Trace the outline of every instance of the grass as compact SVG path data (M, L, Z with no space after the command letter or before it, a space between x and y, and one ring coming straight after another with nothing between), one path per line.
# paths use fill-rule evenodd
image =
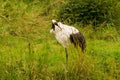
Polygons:
M43 15L42 11L44 11L44 4L51 4L52 0L48 3L43 1L42 3L38 1L34 1L30 4L29 2L24 3L22 0L18 3L20 5L16 5L17 1L12 0L15 2L11 3L10 1L1 1L0 3L3 7L0 7L1 14L0 15L0 80L119 80L120 78L120 41L119 43L120 37L115 28L109 26L106 28L102 28L95 31L93 30L92 29L90 25L84 28L80 28L75 25L85 36L87 41L87 52L83 55L80 50L75 49L73 45L69 46L68 51L69 49L69 61L67 66L65 60L65 52L63 48L55 39L53 35L49 33L50 28L51 24L51 19L53 18L54 14L50 15L50 14ZM4 10L9 12L10 13L5 13L9 15L8 17L4 14ZM7 3L10 7L3 8ZM54 13L53 7L49 7L51 8L51 12ZM12 8L12 12L8 10ZM60 0L56 0L57 3ZM14 15L14 14L18 14L19 15Z
M1 62L0 60L1 65L0 69L1 75L0 73L1 80L8 79L13 79L18 80L25 79L30 80L30 79L34 80L39 79L46 80L50 79L61 80L68 78L68 80L73 80L73 79L77 80L82 79L84 80L89 79L93 80L94 79L106 80L109 79L114 80L119 80L119 76L120 72L119 68L120 56L119 51L120 53L119 46L120 44L116 42L110 42L112 41L107 42L103 40L90 40L88 43L87 52L85 55L80 53L80 56L77 55L79 55L76 49L70 49L74 47L70 47L69 50L69 60L68 67L66 67L65 60L65 54L63 50L64 50L59 44L58 45L54 39L54 41L50 40L46 40L46 43L35 43L31 41L29 46L29 42L18 37L12 37L8 36L10 37L4 41L8 43L1 47L1 49L0 53L1 57L0 56ZM66 70L68 70L68 73L66 73Z

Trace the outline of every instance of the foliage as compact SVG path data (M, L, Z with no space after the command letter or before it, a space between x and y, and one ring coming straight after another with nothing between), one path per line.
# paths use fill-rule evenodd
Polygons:
M63 1L64 2L63 0L30 0L1 0L0 3L0 80L120 80L120 41L120 37L118 33L117 32L116 28L110 27L112 26L108 24L106 28L101 27L97 28L99 29L93 30L91 25L86 26L85 28L77 27L84 35L86 39L87 43L87 47L85 55L81 53L80 49L75 49L73 45L72 45L68 47L69 55L68 65L65 64L65 55L64 48L59 45L53 36L49 32L49 30L51 26L51 19L54 14L55 15L54 9L58 9L56 3L59 2ZM47 9L50 5L50 11L45 9L47 5ZM77 24L74 25L77 26Z
M58 17L61 21L66 22L70 24L79 23L79 24L82 23L83 25L92 24L93 26L97 26L103 24L104 22L104 24L108 23L112 25L116 23L115 22L119 19L120 15L120 9L119 11L120 6L118 6L119 1L117 0L70 0L66 2L62 5L58 14Z

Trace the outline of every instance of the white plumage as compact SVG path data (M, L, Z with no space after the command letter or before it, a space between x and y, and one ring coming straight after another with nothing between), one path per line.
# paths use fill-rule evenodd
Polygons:
M71 43L74 43L75 46L79 45L81 48L83 52L85 49L86 44L85 46L86 43L83 35L74 27L63 24L60 22L58 22L54 20L52 20L52 27L50 31L51 34L52 32L55 36L55 37L60 44L65 48L66 54L66 61L68 58L67 46Z

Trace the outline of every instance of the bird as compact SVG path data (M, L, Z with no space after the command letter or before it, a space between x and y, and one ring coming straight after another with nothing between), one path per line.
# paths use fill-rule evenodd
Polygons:
M54 34L55 37L60 44L64 47L66 55L66 63L68 63L68 53L67 48L71 43L75 45L73 46L77 47L75 48L80 47L82 52L85 53L86 49L86 42L85 38L81 32L77 29L75 27L64 24L60 22L57 22L57 21L53 19L52 22L52 26L50 30L50 33Z

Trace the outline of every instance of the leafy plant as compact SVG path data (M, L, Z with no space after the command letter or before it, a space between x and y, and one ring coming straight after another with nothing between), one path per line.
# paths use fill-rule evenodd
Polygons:
M108 24L113 25L118 19L120 12L119 14L119 10L118 7L120 7L115 5L117 5L119 1L117 0L103 0L105 1L101 0L70 0L68 1L63 4L62 5L60 8L60 10L58 14L58 17L61 21L66 22L70 24L79 23L77 24L83 23L81 24L85 25L91 24L95 26L102 24L106 24L110 23Z

